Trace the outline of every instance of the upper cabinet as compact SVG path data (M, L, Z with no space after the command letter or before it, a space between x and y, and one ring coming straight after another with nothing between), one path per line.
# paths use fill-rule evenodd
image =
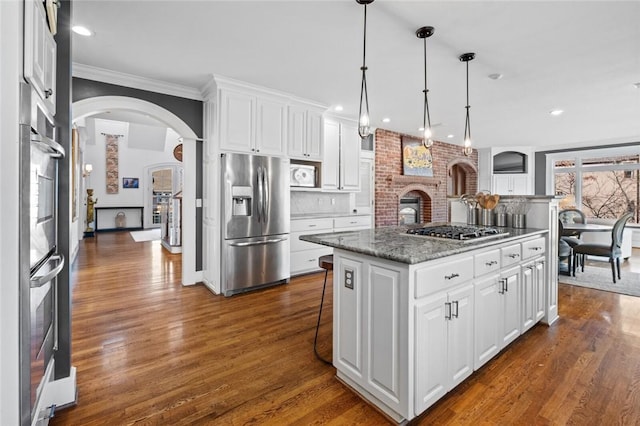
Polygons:
M361 143L357 130L357 126L356 122L341 120L330 118L325 118L324 123L324 154L322 168L322 189L331 190L360 191L360 172L359 168Z
M509 148L492 148L478 149L479 157L478 190L485 190L502 195L532 195L534 186L533 182L534 176L533 169L534 165L533 160L533 153L531 149L524 147L520 147L516 150Z
M287 101L273 96L259 95L246 91L229 88L221 88L219 92L219 107L220 146L221 150L279 156L286 155L285 149L287 136Z
M289 128L288 131L288 155L293 159L298 159L312 161L322 161L323 123L322 110L305 104L295 104L289 106L288 111Z
M24 50L24 76L34 88L38 95L42 98L49 113L55 116L56 108L56 57L57 49L55 41L49 29L48 21L43 2L32 0L25 0L25 27Z

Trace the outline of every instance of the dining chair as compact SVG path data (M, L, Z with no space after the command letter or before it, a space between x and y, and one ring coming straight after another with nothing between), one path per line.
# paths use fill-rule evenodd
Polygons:
M581 210L577 209L566 209L559 211L558 216L559 220L564 224L571 223L586 223L586 216ZM573 236L580 237L580 232L576 231L565 231L561 236Z
M611 265L613 283L616 283L616 274L618 279L621 279L620 268L620 257L622 257L622 252L621 248L624 229L628 220L635 215L631 212L627 212L618 219L613 226L611 237L612 241L610 245L604 244L589 243L579 244L573 247L573 254L574 258L573 267L573 274L575 277L576 261L579 255L588 255L608 257ZM582 264L582 272L584 272L584 261Z
M571 256L573 256L573 248L580 244L585 243L579 237L575 236L571 236L565 235L565 232L562 220L558 219L558 228L559 240L567 244L572 250ZM584 262L584 255L580 255L576 259L581 266ZM571 268L569 268L569 275L571 275Z

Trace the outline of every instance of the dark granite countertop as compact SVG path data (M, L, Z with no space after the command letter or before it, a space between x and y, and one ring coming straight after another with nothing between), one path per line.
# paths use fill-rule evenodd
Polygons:
M523 229L507 228L502 228L509 232L509 235L487 239L462 241L406 234L407 226L399 226L397 227L384 227L359 231L339 232L300 236L301 240L372 256L407 264L414 264L449 256L510 241L514 241L524 237L547 234L548 230L528 228Z

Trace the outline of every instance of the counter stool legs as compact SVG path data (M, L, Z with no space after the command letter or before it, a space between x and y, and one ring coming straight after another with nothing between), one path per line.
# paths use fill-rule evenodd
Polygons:
M325 269L325 274L322 295L320 307L318 317L314 340L314 353L317 358L327 364L332 365L332 362L324 358L318 353L317 348L317 341L322 312L327 280L329 270L333 267L333 255L326 255L328 256L323 256L319 259L319 263L321 267Z

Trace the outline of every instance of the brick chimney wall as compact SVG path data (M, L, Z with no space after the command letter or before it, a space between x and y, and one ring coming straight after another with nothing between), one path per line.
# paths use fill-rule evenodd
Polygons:
M423 213L424 221L439 222L448 221L447 204L447 190L449 169L455 164L460 165L466 172L466 184L467 192L473 194L477 192L477 175L478 157L476 149L469 158L463 155L462 146L436 141L432 147L433 169L433 178L427 179L417 177L414 183L411 178L393 179L402 175L402 150L401 139L403 134L382 129L376 129L375 139L375 227L398 225L399 207L399 200L402 195L412 191L423 192L423 204L431 204L423 206Z

